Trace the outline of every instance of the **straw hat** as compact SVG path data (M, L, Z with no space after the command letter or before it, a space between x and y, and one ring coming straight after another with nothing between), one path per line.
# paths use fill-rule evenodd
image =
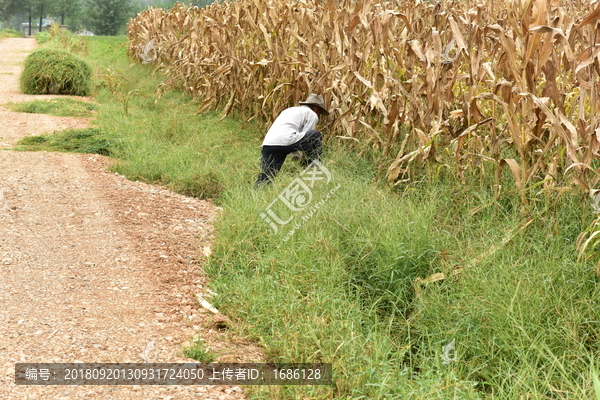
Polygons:
M324 115L328 115L330 114L328 110L326 109L323 97L314 93L309 96L307 100L303 102L299 102L300 105L313 105L318 107L322 110Z

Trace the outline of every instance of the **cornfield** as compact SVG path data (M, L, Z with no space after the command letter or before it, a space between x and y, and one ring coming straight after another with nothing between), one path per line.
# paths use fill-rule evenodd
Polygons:
M156 68L168 75L165 85L181 85L200 103L199 110L222 108L226 114L235 109L247 120L272 121L283 108L296 103L312 92L323 94L332 114L328 119L325 131L355 146L374 147L388 159L387 178L391 184L409 179L415 166L431 162L452 168L463 182L468 174L494 173L498 194L502 171L507 165L523 203L528 203L528 190L534 187L548 193L578 186L588 191L600 181L597 162L600 149L599 63L600 45L597 41L600 3L577 0L488 0L486 4L469 1L444 1L300 0L238 0L215 3L202 9L177 3L170 11L150 7L129 22L129 55L140 60L146 45L152 40Z

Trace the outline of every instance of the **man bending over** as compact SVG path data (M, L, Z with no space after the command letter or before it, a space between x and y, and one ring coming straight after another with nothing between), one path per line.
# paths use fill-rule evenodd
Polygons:
M281 168L288 154L300 151L304 153L307 165L314 160L319 160L321 155L321 148L322 134L315 127L321 115L329 115L322 96L312 93L305 102L300 102L298 106L286 109L280 113L268 131L262 144L261 170L255 187L269 183L277 174Z

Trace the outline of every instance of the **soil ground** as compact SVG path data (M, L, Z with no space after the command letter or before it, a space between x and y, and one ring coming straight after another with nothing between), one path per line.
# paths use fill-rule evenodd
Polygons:
M212 203L175 194L161 187L130 181L107 170L111 160L98 155L11 151L10 147L22 137L71 128L84 128L90 123L85 119L18 113L2 108L3 104L58 96L29 96L18 93L18 79L24 58L36 47L35 39L2 39L0 42L0 163L0 328L0 399L244 399L244 391L238 386L25 386L14 384L14 363L22 362L194 362L183 356L182 347L192 336L202 338L211 352L224 362L260 361L263 355L257 346L236 336L226 328L228 318L201 308L194 294L210 297L202 266L210 252L213 220L221 210Z

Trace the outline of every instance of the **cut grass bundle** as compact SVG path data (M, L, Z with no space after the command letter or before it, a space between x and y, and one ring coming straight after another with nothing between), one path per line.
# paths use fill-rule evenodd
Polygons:
M87 63L76 56L65 51L50 48L46 48L34 52L27 57L24 70L21 76L21 90L27 94L59 94L83 96L88 95L91 89L91 69Z
M62 151L80 153L92 153L110 156L114 145L112 138L102 130L95 128L88 128L86 129L73 129L67 130L50 135L29 136L22 139L17 143L16 150L49 151Z
M21 103L12 103L7 105L7 107L14 111L18 112L44 114L65 117L91 117L93 113L98 108L96 104L76 100L69 98L57 98L46 101L38 100Z

